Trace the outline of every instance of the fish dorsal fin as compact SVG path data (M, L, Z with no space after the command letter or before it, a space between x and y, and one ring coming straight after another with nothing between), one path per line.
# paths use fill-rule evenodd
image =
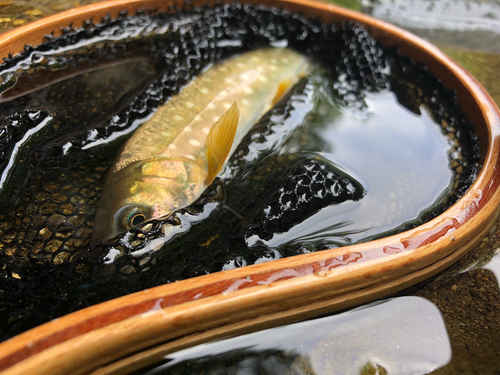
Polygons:
M285 95L292 83L292 79L286 79L280 82L277 90L272 102L272 106L276 105L282 98Z
M225 114L221 116L217 122L212 126L208 134L205 145L206 149L206 154L208 166L208 173L206 183L208 185L213 181L223 165L225 160L231 149L236 132L239 120L239 110L235 101Z

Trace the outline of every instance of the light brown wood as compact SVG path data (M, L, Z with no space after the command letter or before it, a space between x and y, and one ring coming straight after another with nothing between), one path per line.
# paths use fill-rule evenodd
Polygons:
M191 345L220 337L312 317L372 300L404 288L437 273L461 257L484 236L499 212L500 194L500 158L500 114L490 97L471 76L435 47L409 33L361 14L329 5L307 1L289 0L278 1L248 0L244 2L275 5L330 21L352 19L364 24L376 38L427 64L430 71L442 79L446 87L457 90L460 102L479 134L484 165L477 180L468 192L446 212L426 224L395 236L358 245L308 254L186 280L140 292L82 310L38 327L0 344L0 369L5 374L82 374L92 372L100 374L115 374L134 369L139 364L148 364L157 357ZM11 52L19 52L26 43L39 44L42 35L70 24L78 25L90 18L97 19L107 14L115 16L123 9L133 10L149 6L163 11L173 2L157 0L115 0L72 10L41 20L4 34L0 39L0 58ZM136 354L143 349L152 347L148 352Z

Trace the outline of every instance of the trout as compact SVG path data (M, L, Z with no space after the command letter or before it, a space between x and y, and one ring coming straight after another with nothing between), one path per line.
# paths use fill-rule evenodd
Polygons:
M108 175L96 215L92 238L93 243L111 239L151 219L165 218L177 210L194 202L213 181L241 140L252 127L310 68L307 58L289 49L266 48L238 55L208 68L168 102L158 108L150 120L140 126L120 150Z

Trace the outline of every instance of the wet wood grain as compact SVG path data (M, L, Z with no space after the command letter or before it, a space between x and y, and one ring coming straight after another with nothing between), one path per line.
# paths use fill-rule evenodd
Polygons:
M475 184L455 205L432 221L404 233L359 245L307 254L176 282L109 301L77 312L40 326L0 344L0 370L7 374L55 374L112 373L133 368L135 359L146 363L159 353L167 353L217 337L312 317L372 300L412 285L440 271L461 257L484 236L499 213L500 155L500 114L490 97L472 77L432 45L402 30L358 13L328 5L305 1L265 1L266 5L275 5L306 14L317 16L328 22L351 18L364 24L377 39L386 44L398 46L403 53L427 64L430 71L442 79L446 87L457 90L460 102L479 135L484 166ZM5 57L9 52L20 52L26 43L37 45L43 40L43 35L71 24L77 26L87 19L148 7L164 10L172 3L159 0L114 0L72 10L34 22L4 34L0 41L0 56ZM161 345L142 354L134 353L157 345ZM258 4L260 0L248 0L249 3Z

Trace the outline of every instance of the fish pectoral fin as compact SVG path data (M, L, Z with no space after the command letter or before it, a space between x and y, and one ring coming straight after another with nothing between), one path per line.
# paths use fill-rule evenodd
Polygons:
M239 120L239 110L235 101L225 114L221 116L217 122L212 126L206 140L206 155L208 167L208 173L206 183L208 186L214 180L225 161L231 149L236 132Z
M272 102L272 106L276 105L283 97L287 92L292 84L292 80L290 79L286 79L282 81L279 83L277 90Z

